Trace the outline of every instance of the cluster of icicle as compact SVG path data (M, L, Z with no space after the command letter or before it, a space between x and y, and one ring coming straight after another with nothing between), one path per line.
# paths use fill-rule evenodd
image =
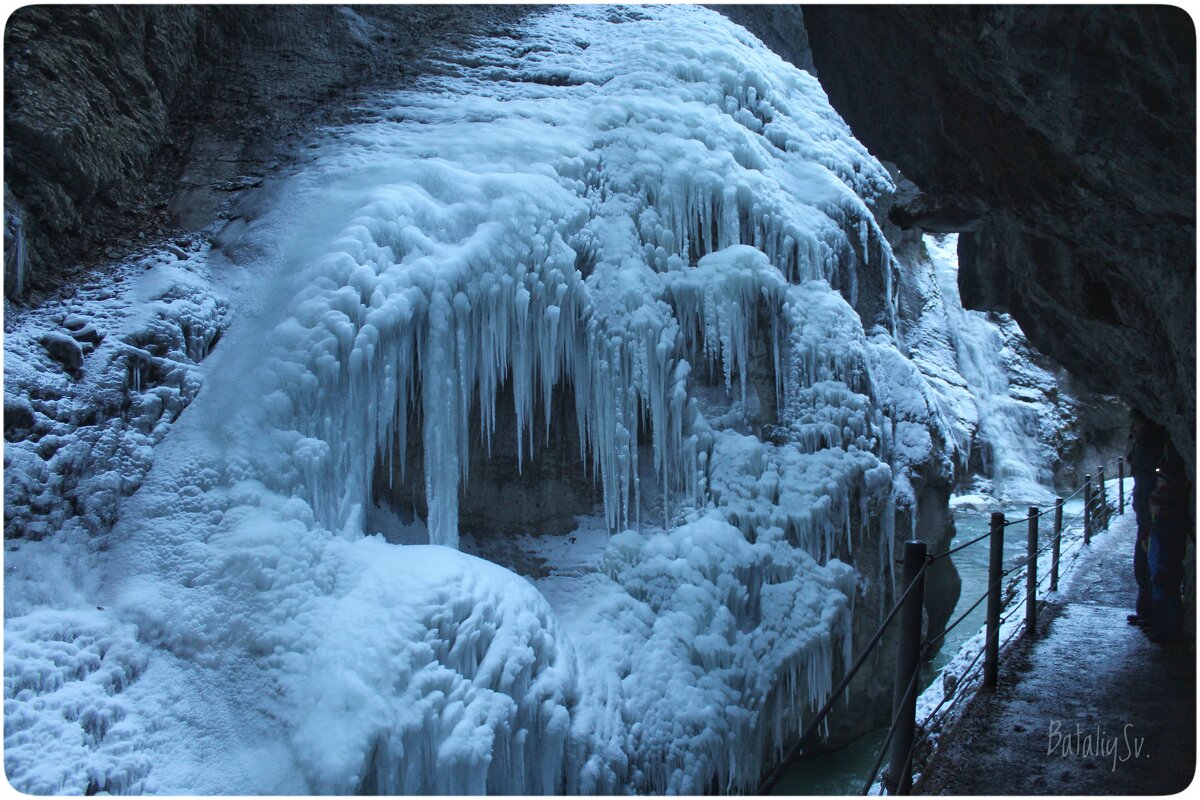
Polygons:
M640 443L648 438L664 510L714 507L753 544L795 547L825 566L851 538L852 516L869 526L868 499L890 509L891 470L882 460L891 428L872 386L866 338L855 310L860 269L880 270L885 324L894 325L892 256L864 198L889 189L887 175L850 136L811 77L720 35L606 24L602 12L578 9L537 26L549 43L523 62L511 43L450 65L440 83L387 98L370 122L349 131L346 159L395 171L398 178L377 188L311 271L291 318L276 330L276 424L295 458L296 473L284 476L331 530L360 529L377 459L393 480L404 480L409 438L421 436L430 541L457 546L459 494L467 483L472 419L490 448L498 391L508 383L515 401L519 459L531 458L553 423L578 426L581 463L602 485L606 521L613 531L638 526L643 494ZM759 652L739 666L769 678L728 699L748 715L721 743L626 740L621 750L643 753L643 761L614 772L609 759L585 790L706 791L709 778L725 789L752 790L762 759L792 736L797 699L812 707L829 691L836 649L849 647L848 587L834 581L827 590L840 610L790 645ZM774 375L774 401L789 442L779 446L709 426L688 389L697 369L717 374L745 408L754 344L765 342ZM412 743L376 750L377 789L445 789L428 764L415 773ZM574 420L551 420L551 394L559 382L570 382L576 402ZM733 26L695 9L652 12L674 25ZM480 767L474 789L562 788L541 782L509 786L494 783L494 768ZM483 91L475 105L440 97L439 92ZM667 36L697 43L677 54L662 46ZM754 574L745 591L758 593L770 576ZM507 763L514 751L498 748L495 763ZM663 774L644 772L661 757ZM876 533L891 540L890 519ZM799 635L781 620L782 635Z
M456 546L458 494L467 483L472 409L477 409L482 436L490 445L497 392L507 381L515 398L520 459L528 458L550 427L550 395L559 381L573 384L583 464L592 470L603 486L606 520L614 530L638 523L641 493L638 442L649 435L661 493L700 506L708 500L697 457L706 445L695 433L687 386L697 360L716 365L744 399L750 346L759 318L768 320L778 402L835 409L844 417L808 424L800 434L806 451L853 442L865 449L872 432L855 399L825 379L840 379L856 393L865 379L839 345L830 355L806 339L796 310L803 301L792 287L814 281L841 285L854 301L859 254L884 274L887 313L892 314L890 252L868 208L854 191L871 188L858 163L825 165L835 148L790 158L802 134L819 138L780 110L784 102L759 75L745 74L726 90L724 115L729 152L702 141L677 154L649 151L663 135L651 108L645 119L629 118L610 142L602 128L590 145L500 189L498 176L456 167L438 158L414 163L403 184L380 188L312 270L313 277L275 338L282 344L274 369L279 429L290 432L299 482L326 526L343 530L369 502L373 453L378 453L389 475L403 479L409 437L423 437L425 489L431 542ZM634 115L646 101L637 95L609 97L605 111ZM543 409L544 429L536 425L535 407ZM422 109L403 108L403 117L417 117ZM690 135L718 138L718 133L689 130ZM794 72L789 81L813 79Z

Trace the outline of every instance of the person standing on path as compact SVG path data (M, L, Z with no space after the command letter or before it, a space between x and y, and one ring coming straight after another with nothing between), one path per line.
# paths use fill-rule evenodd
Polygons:
M1134 574L1138 589L1134 614L1129 615L1127 619L1132 624L1148 627L1152 621L1153 595L1152 582L1148 557L1152 525L1150 498L1156 487L1157 481L1156 469L1162 459L1167 442L1166 431L1149 419L1138 408L1130 411L1130 446L1126 457L1134 480L1133 495L1133 505L1137 527L1134 555Z
M1174 446L1168 444L1158 470L1157 485L1150 499L1153 522L1148 556L1152 583L1153 612L1149 637L1156 643L1171 643L1179 640L1182 634L1182 611L1181 586L1184 576L1184 561L1190 529L1190 488L1183 461Z

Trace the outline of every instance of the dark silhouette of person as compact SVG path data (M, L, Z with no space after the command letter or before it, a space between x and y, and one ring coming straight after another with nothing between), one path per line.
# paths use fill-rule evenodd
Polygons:
M1149 419L1137 408L1130 411L1130 443L1127 458L1133 480L1133 505L1137 526L1137 533L1134 551L1134 574L1138 589L1134 614L1127 616L1131 624L1149 626L1152 616L1152 584L1148 556L1152 525L1150 498L1156 487L1157 479L1157 470L1167 444L1167 438L1165 430Z
M1184 563L1190 524L1190 487L1186 474L1183 460L1173 445L1168 444L1157 471L1157 483L1150 499L1152 527L1148 557L1152 583L1152 624L1149 634L1152 641L1166 643L1177 641L1182 635L1182 611L1181 586L1184 576Z

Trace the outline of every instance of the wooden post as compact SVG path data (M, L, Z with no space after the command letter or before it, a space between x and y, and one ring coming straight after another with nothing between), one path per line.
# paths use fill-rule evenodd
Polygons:
M1092 510L1093 500L1093 493L1092 476L1088 473L1085 477L1084 498L1085 504L1084 517L1084 545L1090 545L1093 522L1093 514Z
M1039 513L1039 508L1030 506L1029 511L1027 547L1026 586L1026 627L1025 636L1030 637L1036 636L1037 586L1037 564Z
M1003 544L1005 518L1003 512L992 512L990 526L989 578L986 615L986 632L983 689L994 690L997 684L998 676L999 628L1000 623Z
M1052 555L1051 568L1050 591L1054 592L1058 590L1061 535L1063 520L1063 506L1064 502L1062 498L1057 498L1055 506Z
M1119 500L1118 513L1122 516L1124 513L1125 494L1124 485L1125 472L1124 467L1124 456L1118 459L1118 478Z
M893 723L895 730L890 746L889 763L884 783L890 794L909 795L912 787L912 766L909 756L915 737L917 689L912 677L920 667L924 577L923 569L927 553L926 542L912 540L905 543L904 552L903 585L906 591L912 586L898 617L898 641L893 696Z
M1098 479L1099 503L1100 516L1099 521L1100 525L1104 530L1108 530L1109 526L1109 511L1107 503L1105 468L1102 464L1098 469L1097 475Z

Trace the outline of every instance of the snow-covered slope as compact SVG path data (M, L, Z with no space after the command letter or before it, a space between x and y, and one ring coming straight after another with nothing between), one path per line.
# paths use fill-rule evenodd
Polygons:
M540 16L520 38L484 39L412 88L366 101L357 124L326 132L228 253L210 256L215 273L246 269L233 326L203 367L205 387L159 447L143 487L125 503L94 569L104 580L67 603L24 600L6 626L6 720L6 769L25 791L505 793L753 790L762 768L824 696L850 652L853 607L863 596L886 602L897 509L916 519L911 471L950 475L952 436L927 382L895 345L894 258L871 212L891 181L832 110L815 78L784 63L741 29L705 8L567 8ZM616 533L582 568L534 582L456 549L474 418L487 441L503 384L514 396L519 461L534 457L550 426L577 426L580 464L602 487L604 525ZM394 532L367 525L377 469L403 483L409 439L420 439L429 545L390 545ZM72 559L70 523L7 556L28 573L42 558ZM553 392L573 387L574 415L550 419ZM879 553L870 575L843 562L861 549ZM857 288L868 270L883 294L865 303Z

